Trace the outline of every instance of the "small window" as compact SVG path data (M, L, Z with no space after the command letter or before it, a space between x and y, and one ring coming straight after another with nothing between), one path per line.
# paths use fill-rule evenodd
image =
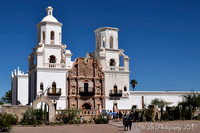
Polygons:
M88 92L88 83L84 83L84 92Z
M110 48L113 48L113 38L114 37L110 36Z
M51 55L49 59L49 63L56 63L56 57L53 55Z
M115 61L116 60L112 59L110 61L110 66L115 66Z
M52 84L52 93L56 93L56 83L55 80Z
M40 90L44 91L43 90L43 82L41 82L40 85Z
M125 91L127 91L127 87L125 85L124 90Z
M115 85L114 88L114 94L117 94L117 85Z
M43 40L45 40L45 32L43 30L42 34L43 36Z
M54 40L55 36L54 38L55 35L53 34L55 34L54 31L51 31L51 40Z
M103 37L102 40L102 47L105 48L105 37Z

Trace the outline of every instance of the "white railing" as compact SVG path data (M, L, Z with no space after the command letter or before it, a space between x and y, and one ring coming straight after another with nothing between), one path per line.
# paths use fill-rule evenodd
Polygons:
M113 66L106 66L105 70L106 68L106 70L117 71L126 71L125 67Z
M44 63L44 67L47 68L66 68L64 63Z

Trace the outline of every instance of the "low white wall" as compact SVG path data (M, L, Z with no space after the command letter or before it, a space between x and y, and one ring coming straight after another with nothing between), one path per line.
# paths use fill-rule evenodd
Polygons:
M193 93L191 92L175 91L130 91L130 98L129 96L131 106L136 104L138 109L142 109L142 95L144 98L144 105L145 103L147 107L150 104L152 103L150 102L156 98L161 99L172 104L169 104L169 106L174 106L178 105L178 103L182 101L182 97L183 95ZM200 93L199 91L198 93Z

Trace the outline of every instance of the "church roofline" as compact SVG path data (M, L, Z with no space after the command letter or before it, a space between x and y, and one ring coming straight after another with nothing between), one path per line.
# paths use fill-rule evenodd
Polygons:
M119 29L118 28L110 27L101 27L99 28L94 31L95 33L101 31L110 30L114 30L119 31Z

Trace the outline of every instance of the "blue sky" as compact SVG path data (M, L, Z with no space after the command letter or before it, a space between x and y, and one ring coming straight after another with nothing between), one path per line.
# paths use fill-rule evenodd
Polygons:
M8 0L4 1L0 1L0 43L1 47L0 52L1 61L0 70L0 80L1 84L0 89L0 96L3 96L6 91L11 89L10 80L10 72L20 66L21 71L28 71L28 62L27 57L32 52L32 48L37 45L37 30L36 26L46 14L45 8L50 4L54 9L54 15L63 25L63 43L67 45L67 49L70 49L73 54L72 60L78 57L84 57L87 52L93 52L95 49L95 39L94 30L100 27L106 26L119 28L119 47L123 49L130 58L130 79L135 79L139 82L135 90L140 91L164 91L168 90L175 91L189 91L192 89L200 91L200 4L200 0L103 0L99 1L95 0L54 0L50 1L46 0Z

